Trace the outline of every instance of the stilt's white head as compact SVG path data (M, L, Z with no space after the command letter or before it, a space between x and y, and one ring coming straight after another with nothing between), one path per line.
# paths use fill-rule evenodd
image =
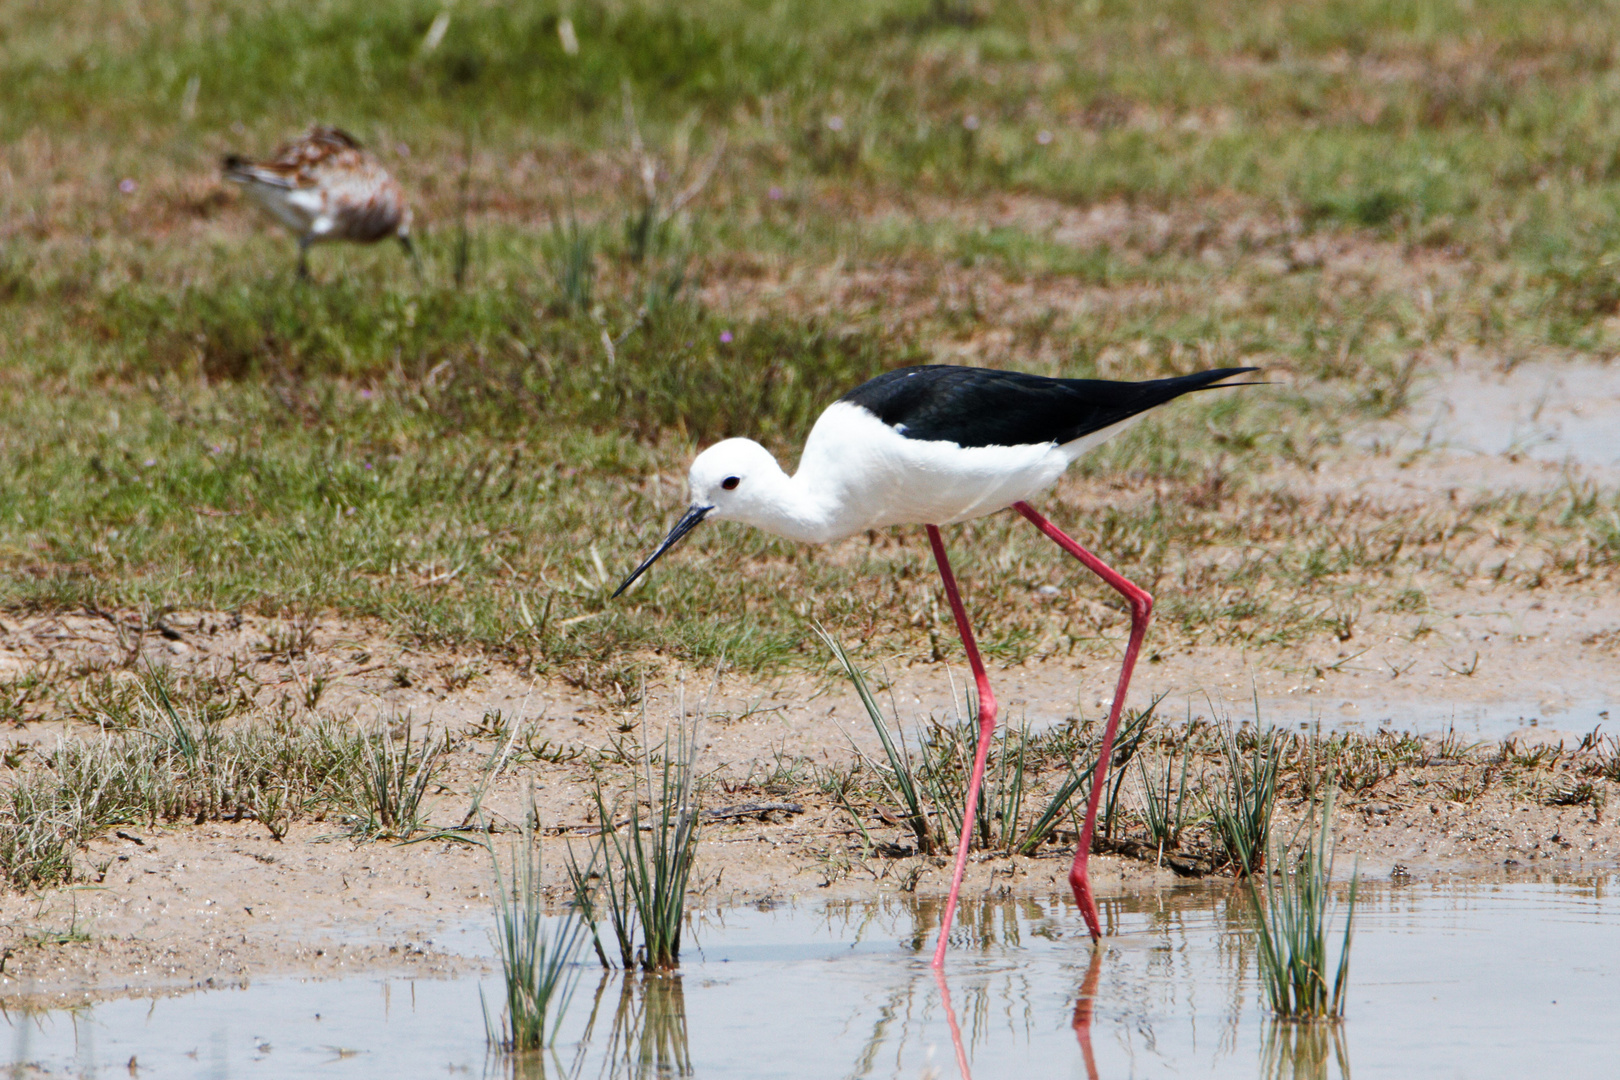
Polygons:
M706 517L756 524L770 519L772 493L785 477L774 457L761 445L749 439L733 438L718 443L701 452L691 465L688 477L690 507L654 552L625 579L613 596L619 596L658 559Z
M766 496L769 481L781 476L782 470L774 458L763 446L749 439L733 438L718 443L701 452L691 465L688 476L688 486L692 507L708 507L707 516L720 520L750 521Z

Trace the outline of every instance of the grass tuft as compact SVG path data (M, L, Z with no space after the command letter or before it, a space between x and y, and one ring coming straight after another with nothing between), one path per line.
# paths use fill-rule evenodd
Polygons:
M62 812L67 808L54 804L43 785L25 785L11 788L0 805L0 863L6 885L18 890L42 889L72 882L74 875L73 847L77 832L70 815Z
M1284 740L1282 734L1272 729L1234 732L1228 729L1223 732L1222 751L1227 769L1222 785L1213 796L1205 793L1206 807L1212 826L1230 861L1240 876L1254 875L1264 868L1271 835L1271 824L1276 801ZM1246 761L1242 745L1245 740L1249 743L1249 755Z
M643 712L643 751L639 769L632 769L626 820L619 824L617 804L610 808L598 775L595 796L604 841L592 858L592 867L600 866L601 886L623 966L661 972L678 966L685 912L686 892L700 837L698 795L695 782L696 731L687 727L683 687L679 700L674 733L668 729L656 753L646 739L645 716ZM592 914L596 905L583 886L590 875L574 866L570 871L578 904ZM605 952L597 941L597 955L606 964ZM642 802L648 804L647 817L643 818Z
M902 729L891 730L863 673L856 667L846 651L827 631L817 625L814 630L832 652L852 684L883 746L889 768L877 770L888 793L902 809L904 822L915 840L917 853L926 855L948 846L947 832L942 823L936 822L932 808L926 798L926 785L913 761Z
M555 919L544 914L539 847L531 828L525 828L522 838L512 844L510 883L504 875L493 845L490 850L495 889L496 941L500 958L505 1000L499 1018L492 1017L485 1002L486 1032L490 1043L510 1052L536 1051L553 1042L580 975L574 959L585 938L586 926L581 913L576 910Z
M63 737L50 751L36 750L6 762L6 779L0 799L0 859L6 885L20 890L43 888L78 880L73 850L112 827L162 822L257 819L279 840L293 818L356 804L375 747L349 725L323 720L293 724L284 717L225 730L209 719L207 704L180 703L166 693L141 694L130 704L126 727L85 737Z
M1337 963L1329 982L1328 937L1334 847L1331 828L1333 793L1331 786L1319 809L1319 824L1293 860L1285 848L1274 853L1274 872L1268 876L1253 874L1248 878L1248 895L1259 927L1260 975L1270 1008L1280 1018L1292 1020L1335 1020L1343 1016L1348 974L1354 914L1359 877L1351 880L1344 913L1345 925Z
M575 312L589 312L593 305L597 273L596 260L596 235L593 227L582 224L571 208L567 216L554 215L549 236L544 249L550 277L562 306Z
M918 855L953 849L958 840L963 805L979 738L977 713L970 698L966 715L949 724L933 721L917 740L914 753L896 716L893 725L884 715L866 678L842 646L818 625L815 630L849 678L884 748L885 763L869 762L888 798L901 808L901 819L914 838ZM1036 738L1024 727L998 729L987 760L984 785L973 828L971 848L1031 856L1053 835L1077 797L1087 790L1096 760L1081 770L1073 762L1089 750L1072 724ZM1155 703L1146 709L1126 714L1116 735L1111 765L1119 772L1109 789L1105 815L1105 829L1113 823L1124 771L1151 729ZM1040 764L1058 759L1066 765L1067 777L1046 795L1044 802L1032 802ZM1026 824L1025 805L1041 807ZM839 796L847 805L847 791L840 787Z
M373 838L387 836L406 841L423 828L423 800L441 764L441 757L448 745L448 737L436 740L430 726L414 750L411 737L412 721L407 717L401 739L396 744L388 723L384 724L380 735L363 743L363 770L361 774L360 802L366 816L357 823L356 832Z
M1186 824L1189 801L1188 773L1191 755L1182 750L1178 777L1176 767L1176 755L1174 751L1166 755L1160 767L1156 766L1151 773L1145 760L1138 758L1138 762L1143 798L1143 819L1147 829L1148 842L1162 851L1177 849Z

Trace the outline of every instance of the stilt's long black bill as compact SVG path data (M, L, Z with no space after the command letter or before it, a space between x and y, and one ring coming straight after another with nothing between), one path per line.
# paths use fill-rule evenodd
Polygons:
M658 559L674 546L713 510L712 506L693 505L675 525L657 549L625 579L612 596L616 598L622 594Z

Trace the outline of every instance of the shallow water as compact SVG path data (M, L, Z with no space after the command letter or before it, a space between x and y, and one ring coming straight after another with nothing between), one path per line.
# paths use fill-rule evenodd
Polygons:
M1462 371L1445 374L1425 389L1406 423L1429 446L1489 456L1523 456L1545 461L1611 467L1620 465L1620 370L1610 365L1547 363L1524 363L1508 371Z
M1561 1077L1612 1075L1620 991L1620 877L1613 872L1577 878L1511 878L1485 884L1458 879L1365 886L1357 920L1347 1018L1337 1031L1272 1025L1260 1004L1246 903L1227 887L1194 887L1115 899L1103 905L1109 933L1101 952L1088 949L1077 913L1067 898L964 904L942 990L927 964L937 905L892 896L872 901L735 909L698 915L680 976L645 980L584 970L554 1054L516 1069L517 1076L880 1077L958 1076L963 1062L973 1077L1094 1076L1437 1077L1536 1076L1555 1060ZM486 1056L478 988L495 1000L495 980L421 980L375 977L325 981L266 979L238 989L7 1016L14 1075L128 1075L176 1077L514 1075L514 1065Z
M1535 728L1563 734L1569 746L1578 745L1581 736L1609 722L1611 715L1620 714L1620 692L1605 689L1560 702L1555 709L1534 700L1509 700L1486 704L1426 700L1361 702L1361 716L1356 719L1289 707L1289 703L1265 702L1260 712L1269 725L1308 731L1321 730L1371 735L1383 730L1433 737L1450 733L1467 740L1494 741L1517 735L1521 737Z

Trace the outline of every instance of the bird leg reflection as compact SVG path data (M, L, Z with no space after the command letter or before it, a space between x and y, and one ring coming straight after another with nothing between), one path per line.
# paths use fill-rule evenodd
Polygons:
M965 1080L971 1080L971 1074L963 1040L952 1003L947 983L940 965L936 963L934 967L934 976L941 995L960 1075Z
M1097 1080L1098 1073L1091 1041L1091 1031L1094 1004L1100 977L1102 954L1102 949L1093 944L1092 957L1075 1006L1072 1023L1083 1057L1088 1080Z
M1086 812L1069 878L1072 890L1094 940L1101 939L1101 927L1087 872L1087 865L1099 804L1111 758L1114 741L1129 683L1152 610L1153 596L1119 574L1060 530L1025 502L1019 501L1012 506L1056 543L1125 597L1131 608L1132 625L1115 694L1099 750Z

